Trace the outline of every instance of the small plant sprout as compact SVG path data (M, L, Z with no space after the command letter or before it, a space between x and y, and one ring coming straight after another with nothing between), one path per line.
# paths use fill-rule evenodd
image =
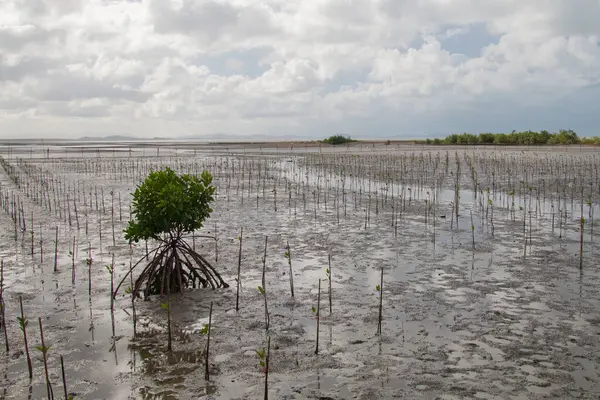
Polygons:
M264 400L268 400L268 378L269 370L270 348L270 336L267 339L267 349L263 348L255 351L259 359L259 365L262 369L262 370L265 375L264 399Z
M266 348L256 349L255 351L259 359L259 366L260 366L263 373L265 373L267 372L266 367Z
M21 316L17 318L19 325L19 327L23 334L25 348L25 352L27 360L28 369L30 381L32 378L32 364L30 355L29 350L27 334L27 330L26 329L28 325L28 321L24 314L23 304L22 300L22 296L19 296L19 299Z

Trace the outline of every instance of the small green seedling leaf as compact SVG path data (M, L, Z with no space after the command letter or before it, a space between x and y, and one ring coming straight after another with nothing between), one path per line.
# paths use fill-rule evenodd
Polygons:
M207 335L209 330L209 325L207 324L205 324L200 332L203 335Z
M381 289L380 285L378 285L377 284L376 289L379 293L381 290Z
M131 294L133 291L132 287L128 287L126 290L126 294Z
M264 288L262 286L258 286L259 293L260 292L263 296L265 293Z
M315 306L312 306L312 310L313 314L316 314L317 311Z
M170 304L168 303L161 303L161 308L167 310L170 308Z
M288 259L290 258L290 254L287 250L284 254L284 257Z
M107 265L106 268L110 275L111 274L113 273L113 267L111 265Z

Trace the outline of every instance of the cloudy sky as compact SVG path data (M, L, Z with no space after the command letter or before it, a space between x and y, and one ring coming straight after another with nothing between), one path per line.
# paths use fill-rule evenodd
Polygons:
M77 137L88 135L174 136L221 133L254 137L259 135L319 137L344 132L357 137L403 137L442 136L450 132L504 131L572 128L581 135L600 135L600 0L142 0L0 0L0 137Z

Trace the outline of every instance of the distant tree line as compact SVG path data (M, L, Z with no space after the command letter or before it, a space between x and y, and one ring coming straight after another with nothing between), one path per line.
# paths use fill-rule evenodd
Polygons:
M581 144L600 145L600 137L593 137L579 138L575 131L570 130L563 130L553 133L543 130L539 132L529 130L521 132L512 131L511 133L481 133L477 135L469 133L456 134L452 134L443 139L438 138L434 139L425 139L425 144L435 144L439 145L446 144L459 144L473 145L478 144L487 145L491 144L502 145L558 145Z

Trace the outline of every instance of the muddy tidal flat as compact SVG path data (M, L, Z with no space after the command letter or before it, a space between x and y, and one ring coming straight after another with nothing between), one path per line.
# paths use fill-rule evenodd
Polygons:
M270 339L268 395L273 399L600 399L600 223L600 152L593 147L462 147L374 143L335 147L300 144L102 143L6 144L0 145L0 257L3 261L2 292L4 319L0 332L0 399L49 399L43 357L45 353L52 398L66 398L60 359L62 355L67 393L77 399L265 399L265 373L260 356ZM136 300L134 313L127 277L112 306L109 266L113 268L115 287L155 243L127 243L122 234L129 220L132 192L151 170L167 166L181 173L200 174L204 169L212 172L217 190L213 213L203 228L185 239L218 270L231 287L220 289L193 289L171 296L172 350L167 349L167 314L160 296ZM22 302L33 377L29 373L19 302ZM213 305L206 380L206 329L211 301ZM265 297L266 292L269 326L266 330Z

